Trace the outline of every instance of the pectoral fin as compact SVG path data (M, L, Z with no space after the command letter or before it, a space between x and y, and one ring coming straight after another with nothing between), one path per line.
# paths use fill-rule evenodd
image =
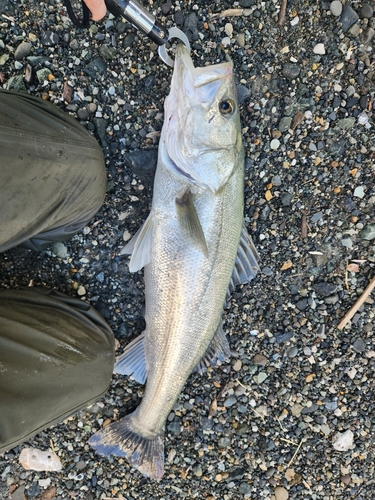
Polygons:
M152 236L152 219L153 221L152 212L150 214L144 223L127 245L121 250L119 255L128 254L132 254L129 265L130 272L135 272L140 270L150 262L151 258Z
M189 239L193 246L202 252L204 256L208 257L208 249L203 230L193 202L193 196L189 189L182 195L182 196L176 199L176 205L178 218L181 229L184 235Z
M205 372L209 366L216 365L217 361L223 361L231 356L230 348L225 333L224 333L221 321L216 333L204 355L197 366L194 371L201 373Z

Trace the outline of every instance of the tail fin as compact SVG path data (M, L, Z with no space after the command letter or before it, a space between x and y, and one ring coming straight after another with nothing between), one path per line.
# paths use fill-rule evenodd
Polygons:
M132 421L134 417L134 412L129 415L101 429L90 438L89 443L97 452L104 455L108 455L112 454L117 456L126 457L129 463L138 470L145 476L160 481L164 473L164 443L162 434L149 437L142 436L133 429Z

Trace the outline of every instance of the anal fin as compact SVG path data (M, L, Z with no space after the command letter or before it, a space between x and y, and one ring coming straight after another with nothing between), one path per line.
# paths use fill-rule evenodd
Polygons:
M204 355L196 367L194 371L201 373L205 372L209 366L215 366L217 363L217 361L223 361L231 356L229 344L223 329L222 322L220 324L209 346Z
M144 341L146 332L144 332L130 342L126 347L122 355L117 360L114 367L114 373L131 376L140 384L145 384L147 377L147 371Z

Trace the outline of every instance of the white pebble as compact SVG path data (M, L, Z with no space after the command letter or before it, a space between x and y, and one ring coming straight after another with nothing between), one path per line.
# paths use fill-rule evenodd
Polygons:
M356 187L353 194L355 197L362 198L364 197L364 186L359 186L357 187Z
M313 51L315 54L324 55L326 53L324 44L322 43L317 43L313 49Z
M270 146L272 150L276 150L278 149L280 145L280 141L278 139L274 139L270 142Z
M230 23L226 23L225 26L225 32L228 37L232 37L233 31L233 25Z
M86 290L83 285L80 285L77 291L78 295L81 296L85 295L86 294Z
M283 487L279 486L277 487L276 487L274 492L275 494L275 499L278 500L286 500L289 498L289 494L287 490Z
M293 18L291 22L290 21L291 26L294 26L298 24L299 22L299 17L297 16Z
M338 451L346 451L350 449L353 445L354 437L352 430L348 430L343 433L337 432L333 437L333 448Z
M223 46L229 46L231 44L230 39L229 37L224 37L221 42Z
M330 6L330 10L333 16L337 17L341 15L343 7L341 1L335 0L331 2Z

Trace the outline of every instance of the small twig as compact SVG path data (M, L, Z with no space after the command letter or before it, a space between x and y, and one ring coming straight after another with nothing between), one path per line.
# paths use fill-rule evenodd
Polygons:
M289 462L287 467L289 468L290 466L293 462L295 458L298 453L301 446L304 441L304 438L302 438L294 454Z
M298 444L293 442L293 441L280 437L280 441L281 440L290 444L295 445L293 446L298 446Z
M375 276L370 282L369 284L362 294L351 308L345 315L338 325L337 328L341 331L346 325L353 317L355 314L364 303L371 293L372 291L375 287Z
M346 261L345 276L345 285L347 290L349 290L348 277L348 261Z
M244 10L242 9L228 9L218 13L216 13L211 16L211 20L214 20L219 18L230 17L238 17L243 15L244 14Z
M287 0L282 0L282 3L279 14L278 23L279 26L283 25L283 24L285 20L286 10L287 4Z

